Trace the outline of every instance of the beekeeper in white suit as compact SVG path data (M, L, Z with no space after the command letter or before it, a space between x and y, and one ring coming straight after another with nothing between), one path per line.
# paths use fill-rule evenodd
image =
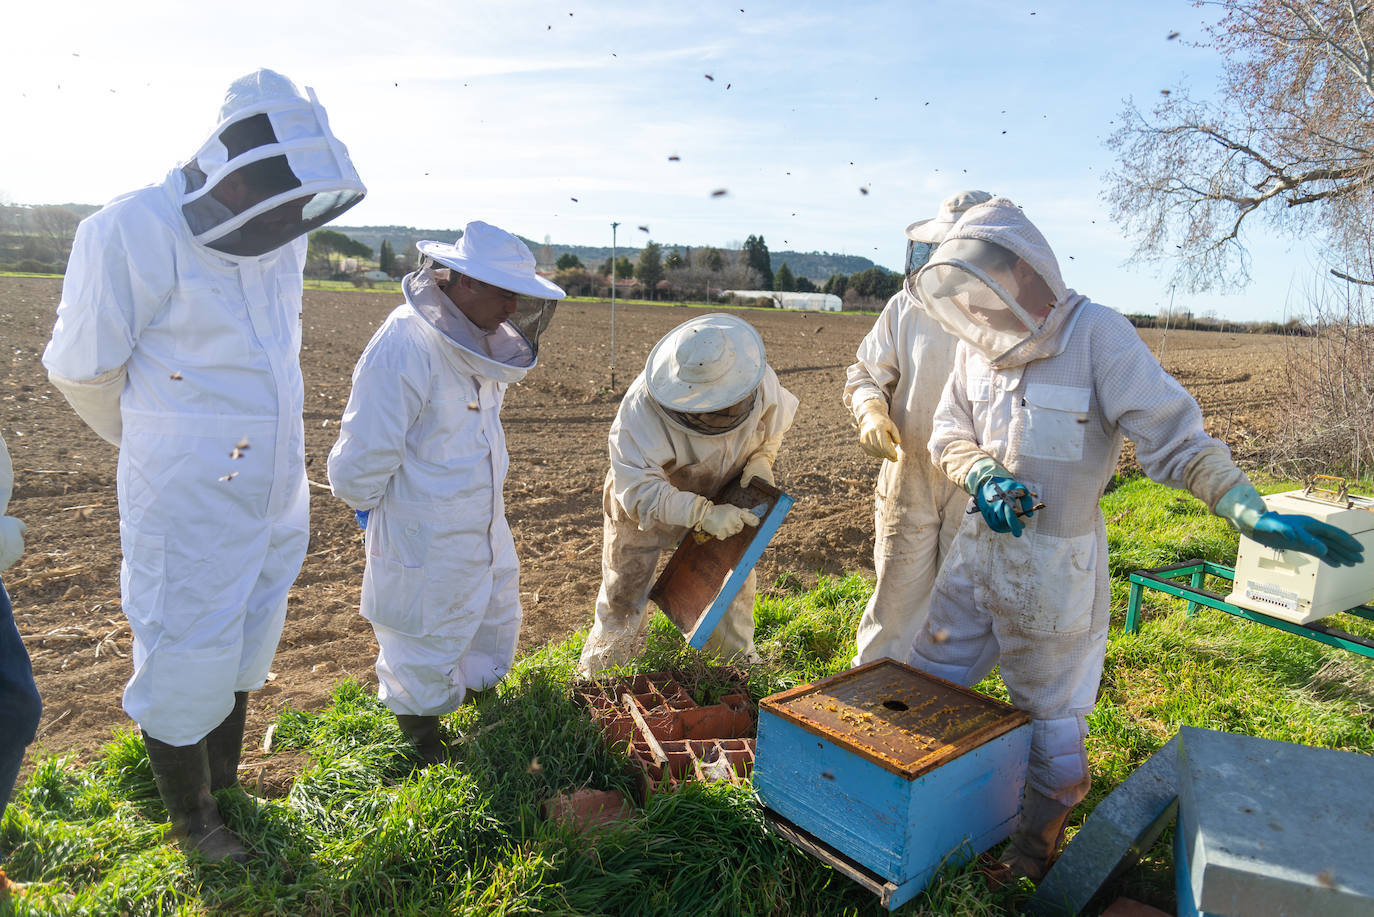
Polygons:
M142 729L159 791L183 844L211 859L246 856L236 838L223 825L211 791L235 784L248 692L263 685L284 622L287 592L303 561L309 534L302 419L303 385L298 361L305 234L360 201L365 189L311 89L303 97L286 77L261 69L231 83L213 131L194 156L157 184L117 198L78 226L51 341L42 357L51 379L93 431L119 448L117 485L123 558L120 575L122 603L133 633L134 674L124 693L124 708Z
M535 273L535 260L526 245L512 234L482 222L470 222L457 243L419 242L424 264L402 281L406 302L393 311L372 338L355 368L351 395L327 466L333 492L356 510L365 529L366 559L360 613L372 623L378 642L379 695L428 763L445 757L438 716L454 711L470 693L494 686L513 663L522 616L518 586L519 565L501 494L509 462L500 413L505 391L535 366L539 339L564 291Z
M883 461L875 489L875 585L858 627L855 666L885 657L905 660L928 612L930 591L964 514L967 495L930 461L927 448L934 411L951 369L958 340L912 302L906 291L901 289L889 301L858 349L855 362L848 367L843 402L853 415L864 451ZM906 274L910 275L923 266L951 226L967 208L992 198L984 191L962 191L943 200L935 218L915 222L907 228Z
M1084 743L1103 665L1109 615L1107 541L1099 501L1116 465L1124 433L1135 440L1140 467L1157 482L1188 490L1246 534L1274 547L1309 552L1334 564L1358 562L1360 544L1345 532L1306 517L1271 514L1223 444L1205 434L1197 402L1159 365L1125 317L1066 288L1050 246L1018 207L1003 197L968 209L925 266L907 281L914 299L962 342L935 416L929 453L951 479L973 496L980 514L968 516L937 579L929 616L911 653L911 664L961 684L975 684L998 662L1013 703L1033 716L1028 774L1020 821L1002 860L1012 873L1039 880L1056 850L1071 808L1085 796L1091 783Z
M735 315L720 313L695 318L670 331L652 349L643 372L632 382L621 403L609 434L610 467L603 488L603 577L596 603L594 624L581 653L579 671L586 678L626 661L643 647L648 616L648 598L660 552L676 546L690 530L725 539L760 521L749 510L728 504L714 505L708 497L737 476L744 487L757 479L773 485L773 464L799 403L782 385L766 362L762 339L752 325ZM755 577L752 571L706 644L705 651L752 661L758 659L753 644Z

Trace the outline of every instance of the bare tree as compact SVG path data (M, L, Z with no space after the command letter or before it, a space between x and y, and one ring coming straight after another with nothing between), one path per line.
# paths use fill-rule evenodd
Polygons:
M1223 14L1207 35L1225 63L1217 101L1197 102L1184 90L1167 91L1148 117L1128 99L1123 124L1108 141L1120 160L1109 176L1105 197L1117 222L1137 241L1133 261L1175 264L1175 281L1189 292L1249 281L1249 260L1241 230L1255 216L1287 235L1319 239L1337 275L1360 283L1374 280L1351 272L1348 265L1368 263L1374 247L1374 13L1361 0L1199 0L1198 6L1219 6Z
M38 206L31 211L31 221L36 233L48 241L53 251L53 260L64 263L69 257L74 236L80 217L70 209L58 206Z

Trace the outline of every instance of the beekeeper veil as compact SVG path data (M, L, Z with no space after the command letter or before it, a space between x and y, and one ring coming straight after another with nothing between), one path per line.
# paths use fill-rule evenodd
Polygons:
M421 241L416 245L425 260L419 273L448 269L517 295L516 311L501 324L503 329L508 327L521 337L531 352L531 358L537 356L540 339L552 320L558 301L566 296L565 290L536 273L536 260L526 244L513 234L482 221L468 222L457 242Z
M906 228L906 235L908 239L905 275L910 278L929 261L932 254L962 214L973 206L990 200L992 195L982 190L968 190L955 193L942 202L935 218L915 221Z
M196 241L225 254L250 257L265 254L337 217L362 199L366 191L343 145L331 134L325 112L309 86L303 98L288 78L264 68L233 81L220 110L219 122L191 161L182 167L187 185L181 208Z
M932 254L928 263L906 279L906 292L948 331L967 342L995 364L1016 347L1034 337L1046 326L1056 307L1065 302L1070 293L1062 280L1057 262L1045 238L1009 199L995 198L967 210Z
M651 350L645 369L645 380L650 394L663 413L674 422L693 432L709 435L724 434L741 426L755 412L758 388L765 374L766 364L762 338L752 325L734 315L718 313L691 320L670 331Z

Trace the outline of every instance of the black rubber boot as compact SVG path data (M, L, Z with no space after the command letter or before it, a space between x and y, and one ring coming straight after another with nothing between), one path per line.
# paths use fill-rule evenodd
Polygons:
M214 792L234 786L238 784L237 771L241 759L243 734L245 726L248 692L235 692L235 705L223 722L206 736L205 741L210 771L210 790Z
M440 733L438 716L419 716L396 714L397 721L402 731L415 746L422 760L428 764L436 764L448 760L447 748Z
M223 822L218 806L210 790L210 770L205 740L189 746L173 746L154 739L145 732L143 738L160 796L170 816L173 834L187 853L198 852L209 862L219 862L227 859L236 862L246 862L249 855L238 839Z

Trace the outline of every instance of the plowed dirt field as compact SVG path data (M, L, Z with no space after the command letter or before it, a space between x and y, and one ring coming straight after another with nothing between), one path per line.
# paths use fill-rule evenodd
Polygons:
M0 425L15 463L16 489L8 512L28 523L27 552L4 576L46 705L35 750L91 754L128 720L120 707L120 693L131 671L129 630L119 605L115 451L89 431L48 383L40 362L61 290L57 279L0 278L0 314L8 359L0 372ZM503 417L512 457L505 501L522 563L522 652L590 626L600 567L600 489L607 465L606 435L621 394L641 368L651 346L669 329L703 311L679 306L618 306L615 315L615 387L610 386L611 309L601 302L563 304L541 348L541 365L508 393ZM760 565L760 586L765 589L785 572L810 582L819 574L872 569L872 488L879 464L861 453L841 399L844 372L874 315L743 311L759 330L780 379L803 403L777 465L779 483L797 503ZM325 489L312 487L311 547L293 592L271 682L250 701L249 748L284 706L311 709L344 677L374 683L375 641L357 609L364 556L352 512ZM1209 431L1237 444L1266 434L1281 393L1281 338L1174 331L1168 335L1164 363L1202 403ZM395 294L306 292L303 345L307 471L312 482L326 482L325 464L349 390L351 369L371 334L399 300ZM277 756L258 774L265 792L289 779L290 763ZM1159 332L1146 332L1146 339L1159 353Z

